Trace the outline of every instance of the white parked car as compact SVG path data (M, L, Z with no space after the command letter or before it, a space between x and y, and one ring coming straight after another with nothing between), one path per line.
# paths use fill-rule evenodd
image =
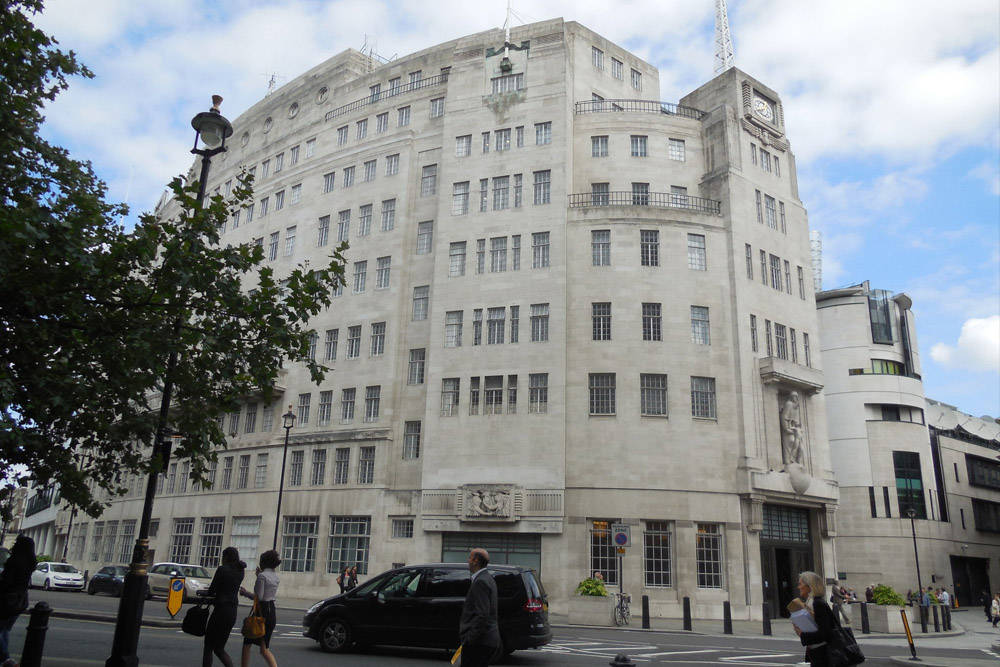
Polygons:
M65 563L43 562L37 565L31 575L30 582L31 587L40 587L46 590L54 589L83 590L84 586L84 575L73 566Z
M156 563L148 571L148 586L150 595L167 596L171 578L178 577L184 577L184 591L183 596L184 600L196 599L199 591L208 590L212 577L206 569L198 565L171 563Z

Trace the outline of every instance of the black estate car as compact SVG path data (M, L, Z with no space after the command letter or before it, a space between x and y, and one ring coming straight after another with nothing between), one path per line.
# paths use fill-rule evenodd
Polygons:
M463 602L470 585L470 573L465 563L442 563L405 566L377 575L353 590L318 602L307 611L303 619L304 635L315 640L328 652L344 652L352 645L395 645L455 649L460 645L458 629ZM551 641L547 596L534 571L523 567L490 564L488 570L497 584L499 624L502 645L498 655L508 654L516 650L541 647Z

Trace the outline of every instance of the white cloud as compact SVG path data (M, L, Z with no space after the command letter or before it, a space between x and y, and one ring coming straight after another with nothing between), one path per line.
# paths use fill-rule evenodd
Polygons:
M994 195L1000 196L1000 166L995 162L983 162L973 169L969 171L968 176L981 181L987 186L990 192Z
M965 321L957 342L954 346L943 343L938 343L932 346L930 354L935 361L948 367L970 371L995 373L1000 371L1000 315L986 318L973 318Z

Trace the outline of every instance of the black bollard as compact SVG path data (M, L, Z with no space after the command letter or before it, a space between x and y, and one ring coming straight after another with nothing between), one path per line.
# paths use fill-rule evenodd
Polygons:
M951 613L950 608L947 604L942 607L943 617L943 623L945 631L952 631L951 618Z
M609 663L610 667L635 667L635 663L629 660L628 656L624 654L617 654L613 661Z
M642 629L650 629L649 597L649 596L644 594L642 597Z
M939 622L938 605L932 606L933 612L934 632L937 633L941 631L940 623Z
M770 613L770 607L766 601L763 605L763 636L771 636L772 634L771 622Z
M52 610L46 602L42 601L33 606L27 628L22 655L20 663L21 667L41 667L45 638L48 627L48 620Z
M690 600L686 595L683 599L683 629L686 631L692 631L692 622Z
M733 633L730 602L727 600L723 602L724 620L723 618L724 625L724 634L732 635Z
M925 634L928 632L928 607L921 605L918 608L921 627L921 632Z
M868 611L867 606L866 602L861 604L861 610L862 632L864 634L870 634L870 628Z

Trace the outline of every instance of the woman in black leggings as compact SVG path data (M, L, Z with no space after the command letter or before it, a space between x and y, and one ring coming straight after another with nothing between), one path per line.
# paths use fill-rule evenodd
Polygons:
M275 599L279 583L275 570L281 563L278 551L270 550L263 553L260 558L254 589L252 593L241 587L240 594L248 598L257 598L258 604L265 621L265 633L262 638L254 639L244 638L241 661L241 667L248 667L250 662L251 646L258 645L262 656L269 667L276 667L276 661L269 647L271 639L276 623Z
M236 622L238 602L238 594L245 572L246 564L239 559L239 551L231 545L222 551L222 565L217 570L206 594L214 608L206 628L202 667L211 667L213 660L213 654L218 657L225 667L234 667L232 660L225 650L225 645Z

